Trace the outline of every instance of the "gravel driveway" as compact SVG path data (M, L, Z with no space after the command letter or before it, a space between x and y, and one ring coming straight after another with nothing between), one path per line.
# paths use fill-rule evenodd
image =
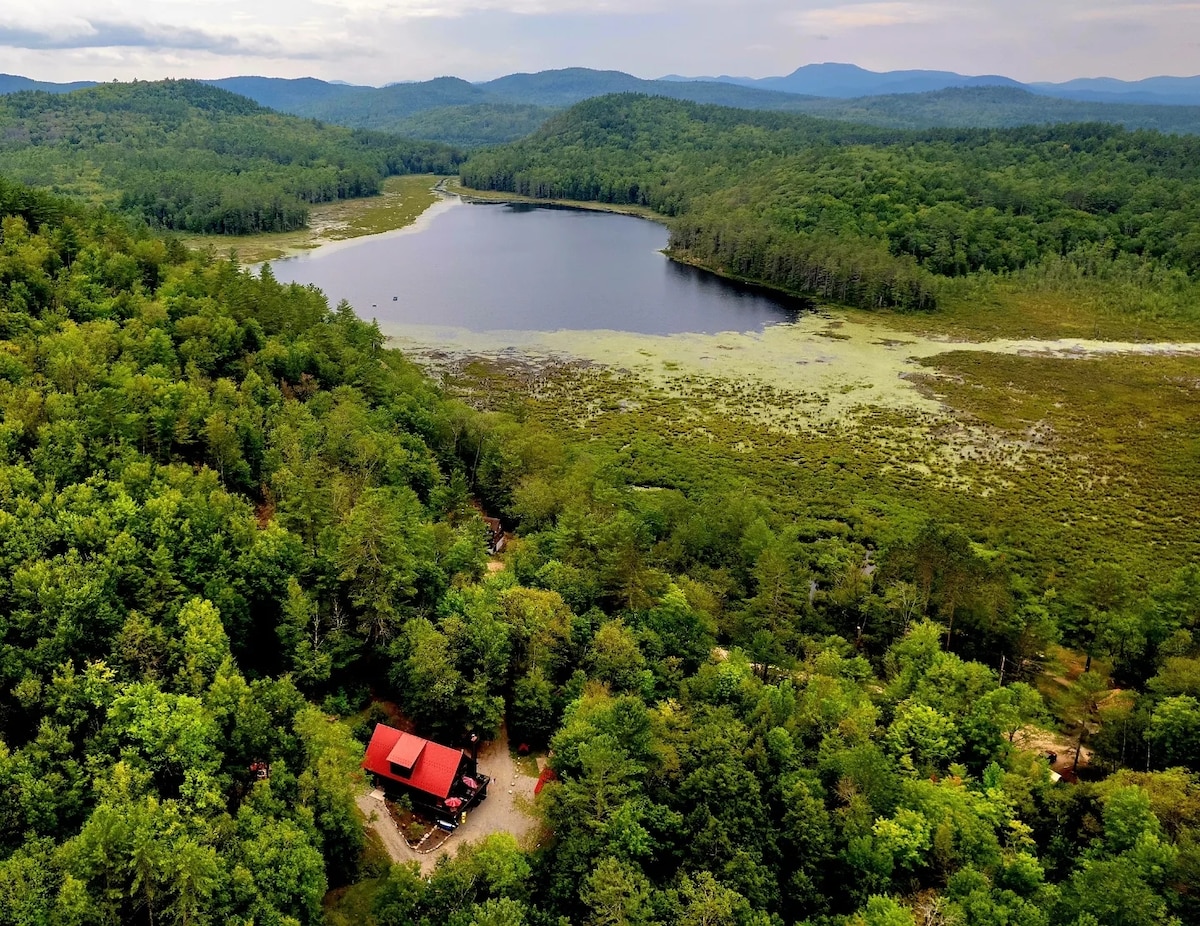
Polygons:
M367 819L367 824L377 832L393 861L400 863L417 861L423 873L431 873L441 855L457 853L459 847L467 843L480 841L493 832L511 832L525 848L539 830L538 820L532 812L533 792L537 779L524 774L511 757L506 729L502 728L497 739L485 744L480 751L478 763L480 772L492 778L485 801L468 811L466 823L461 825L438 850L422 853L410 848L384 807L379 792L363 793L356 800Z

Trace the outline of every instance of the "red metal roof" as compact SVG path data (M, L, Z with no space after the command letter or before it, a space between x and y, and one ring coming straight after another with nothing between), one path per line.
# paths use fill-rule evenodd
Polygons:
M450 748L415 736L383 724L377 724L361 764L363 768L388 779L402 783L443 800L448 796L456 777L464 755L463 751ZM412 774L408 777L396 774L392 767L392 762L410 767L405 763L392 758L394 754L404 758L412 757Z
M426 745L427 741L408 733L402 733L389 753L387 759L390 764L397 765L411 770Z

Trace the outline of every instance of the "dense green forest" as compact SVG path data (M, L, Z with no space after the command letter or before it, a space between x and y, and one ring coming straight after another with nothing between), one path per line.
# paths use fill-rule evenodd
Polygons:
M621 72L575 68L531 74L515 74L477 85L456 77L441 77L426 81L399 83L379 88L336 86L309 81L285 81L262 78L235 78L214 82L274 108L344 126L371 129L472 147L515 140L533 131L556 111L584 99L619 92L645 92L672 98L756 109L802 110L803 99L794 95L716 82L647 81ZM1182 124L1200 124L1187 122L1187 113L1179 114Z
M997 128L1030 125L1087 122L1109 123L1131 129L1146 129L1179 134L1200 134L1200 106L1179 106L1110 102L1087 102L1039 95L1017 87L984 86L947 89L927 92L868 96L851 99L809 98L796 111L818 116L866 124L900 128L964 127Z
M1200 107L1077 101L1042 95L1014 86L985 86L859 97L852 99L810 96L710 81L643 80L620 72L568 69L530 74L515 74L477 85L451 76L378 88L326 83L312 78L293 79L238 77L205 82L274 110L355 129L366 129L467 148L512 142L529 135L564 108L589 98L628 92L752 110L800 113L870 125L916 129L936 127L997 127L1091 121L1180 134L1200 134ZM62 105L36 118L82 120L86 126L114 108L114 94L129 93L104 84L86 107ZM324 145L310 137L300 149L302 164L319 157L336 162L350 152L331 153L345 142L346 135L321 128ZM200 112L191 115L211 120L214 109L247 115L245 110L227 99L218 107L187 81L174 91L176 100L191 95ZM88 84L43 84L12 77L7 84L0 78L0 96L38 90L60 94L92 86ZM155 94L143 84L132 104L119 107L140 112L136 130L141 144L158 142L143 135L142 118L164 118L161 99L135 102L138 94ZM429 169L440 169L447 159L432 147L408 146L405 158L423 157ZM275 120L271 131L294 139L295 123ZM34 172L20 175L34 182L47 182L36 170L46 160L42 155L28 162ZM61 169L53 178L68 191L69 175ZM19 128L10 140L23 138ZM266 156L277 161L275 149ZM26 106L20 118L30 117Z
M406 137L432 140L464 148L473 148L510 142L531 134L547 121L558 110L532 104L510 103L485 103L434 108L420 111L388 123L388 130Z
M111 204L145 219L153 227L183 231L234 234L291 230L305 226L310 204L377 194L384 177L402 173L447 172L459 162L455 150L430 142L408 141L383 134L317 125L309 121L270 112L243 97L192 80L102 85L65 94L21 93L0 97L0 171L12 179Z
M1200 134L1200 107L1081 102L1040 96L1018 88L998 87L958 88L922 93L840 99L772 94L740 100L738 94L704 94L672 92L674 88L698 86L659 81L637 91L667 98L689 99L753 110L800 113L868 125L913 129L940 127L1007 127L1078 122L1096 122L1182 134ZM396 108L375 100L368 116L358 117L359 103L336 99L321 104L321 117L334 124L360 125L469 148L514 141L534 132L563 106L558 95L533 92L527 97L514 90L511 102L484 102L408 110L407 105ZM283 107L285 111L304 112L313 107L305 101Z
M1171 926L1197 920L1200 876L1200 571L1192 564L1134 577L1116 562L1064 577L1055 562L1014 562L944 520L879 525L829 512L801 517L759 483L717 471L701 452L627 442L614 453L546 426L520 406L482 413L446 397L344 305L331 310L322 295L182 248L108 212L0 181L0 924L322 923L349 885L374 924L775 924L882 926L933 922L1036 926ZM558 776L538 802L553 841L529 853L496 835L423 877L412 865L390 865L363 835L356 770L379 698L394 701L422 732L453 742L469 730L491 737L506 719L513 736L552 750ZM1013 733L1046 712L1034 682L1040 652L1060 638L1098 661L1068 688L1066 729L1083 739L1106 708L1113 682L1134 691L1134 706L1096 737L1092 781L1053 784L1044 758L1012 748ZM518 530L506 570L490 574L474 496Z
M311 79L229 78L212 82L271 108L346 126L375 129L469 148L514 141L531 133L559 110L593 97L630 92L752 110L802 113L866 124L915 129L942 126L993 127L1091 121L1177 133L1200 134L1200 107L1080 101L1056 98L1013 86L982 86L882 95L859 95L854 99L812 96L714 81L643 80L620 72L574 68L530 74L515 74L477 85L451 76L378 88L329 84Z
M474 155L460 170L466 186L538 197L644 205L672 218L671 252L678 257L735 276L859 307L933 308L946 281L971 274L1002 274L1071 265L1094 277L1165 273L1176 281L1159 288L1194 294L1193 277L1200 264L1200 140L1093 124L989 130L949 129L918 132L848 125L809 117L750 112L622 94L581 103L522 142Z

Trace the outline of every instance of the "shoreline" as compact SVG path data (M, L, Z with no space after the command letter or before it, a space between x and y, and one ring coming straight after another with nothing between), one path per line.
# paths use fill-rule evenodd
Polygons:
M407 174L386 178L380 195L320 204L311 209L309 225L293 231L233 236L197 234L185 234L178 237L186 247L195 250L209 249L221 255L233 252L241 266L254 266L265 262L289 258L325 249L336 244L402 231L416 226L428 211L446 198L440 187L449 178L432 174Z
M500 204L507 203L535 205L633 216L664 225L668 224L668 218L645 206L625 205L561 199L546 199L505 192L478 190L464 186L453 178L447 178L438 184L437 188L445 193L459 196L464 202L480 204Z
M513 193L478 190L464 186L456 176L406 175L389 178L383 196L323 205L314 211L312 227L295 232L230 238L223 236L183 236L185 245L210 249L219 254L232 251L242 266L251 267L267 262L326 252L366 239L418 231L443 208L453 204L518 204L633 216L667 226L669 219L645 207L558 199L542 199ZM905 312L888 309L866 310L821 301L809 295L729 272L666 247L660 252L673 262L782 300L802 301L812 310L883 323L906 334L960 341L1002 341L1015 338L1150 342L1194 340L1197 327L1184 321L1111 317L1099 318L1095 311L1082 318L1078 312L1047 311L1034 294L999 292L1006 305L972 306L973 300L949 299L935 311Z

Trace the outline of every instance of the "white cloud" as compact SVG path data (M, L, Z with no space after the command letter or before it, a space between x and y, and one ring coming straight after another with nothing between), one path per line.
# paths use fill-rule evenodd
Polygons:
M1200 3L1193 0L1151 0L1153 1L1134 4L1124 2L1107 4L1101 3L1085 6L1070 13L1070 18L1078 22L1137 22L1152 19L1175 19L1182 16L1189 20L1195 20L1200 11ZM1176 21L1177 26L1182 24Z
M315 3L355 18L380 17L391 19L454 19L481 13L506 13L520 16L605 15L621 15L645 13L671 6L651 0L314 0ZM726 0L724 5L729 7L737 6L732 0Z
M1199 70L1200 0L676 0L0 0L0 69L52 80L178 76L216 77L239 73L324 77L374 83L452 73L474 80L514 71L575 65L626 70L639 75L735 73L762 76L786 73L813 61L848 61L871 69L936 68L971 73L1004 73L1025 80L1060 79L1103 71L1125 78Z
M801 30L822 34L831 34L866 28L926 23L934 21L946 13L944 8L924 3L904 2L893 2L889 1L842 4L792 12L785 15L785 20Z

